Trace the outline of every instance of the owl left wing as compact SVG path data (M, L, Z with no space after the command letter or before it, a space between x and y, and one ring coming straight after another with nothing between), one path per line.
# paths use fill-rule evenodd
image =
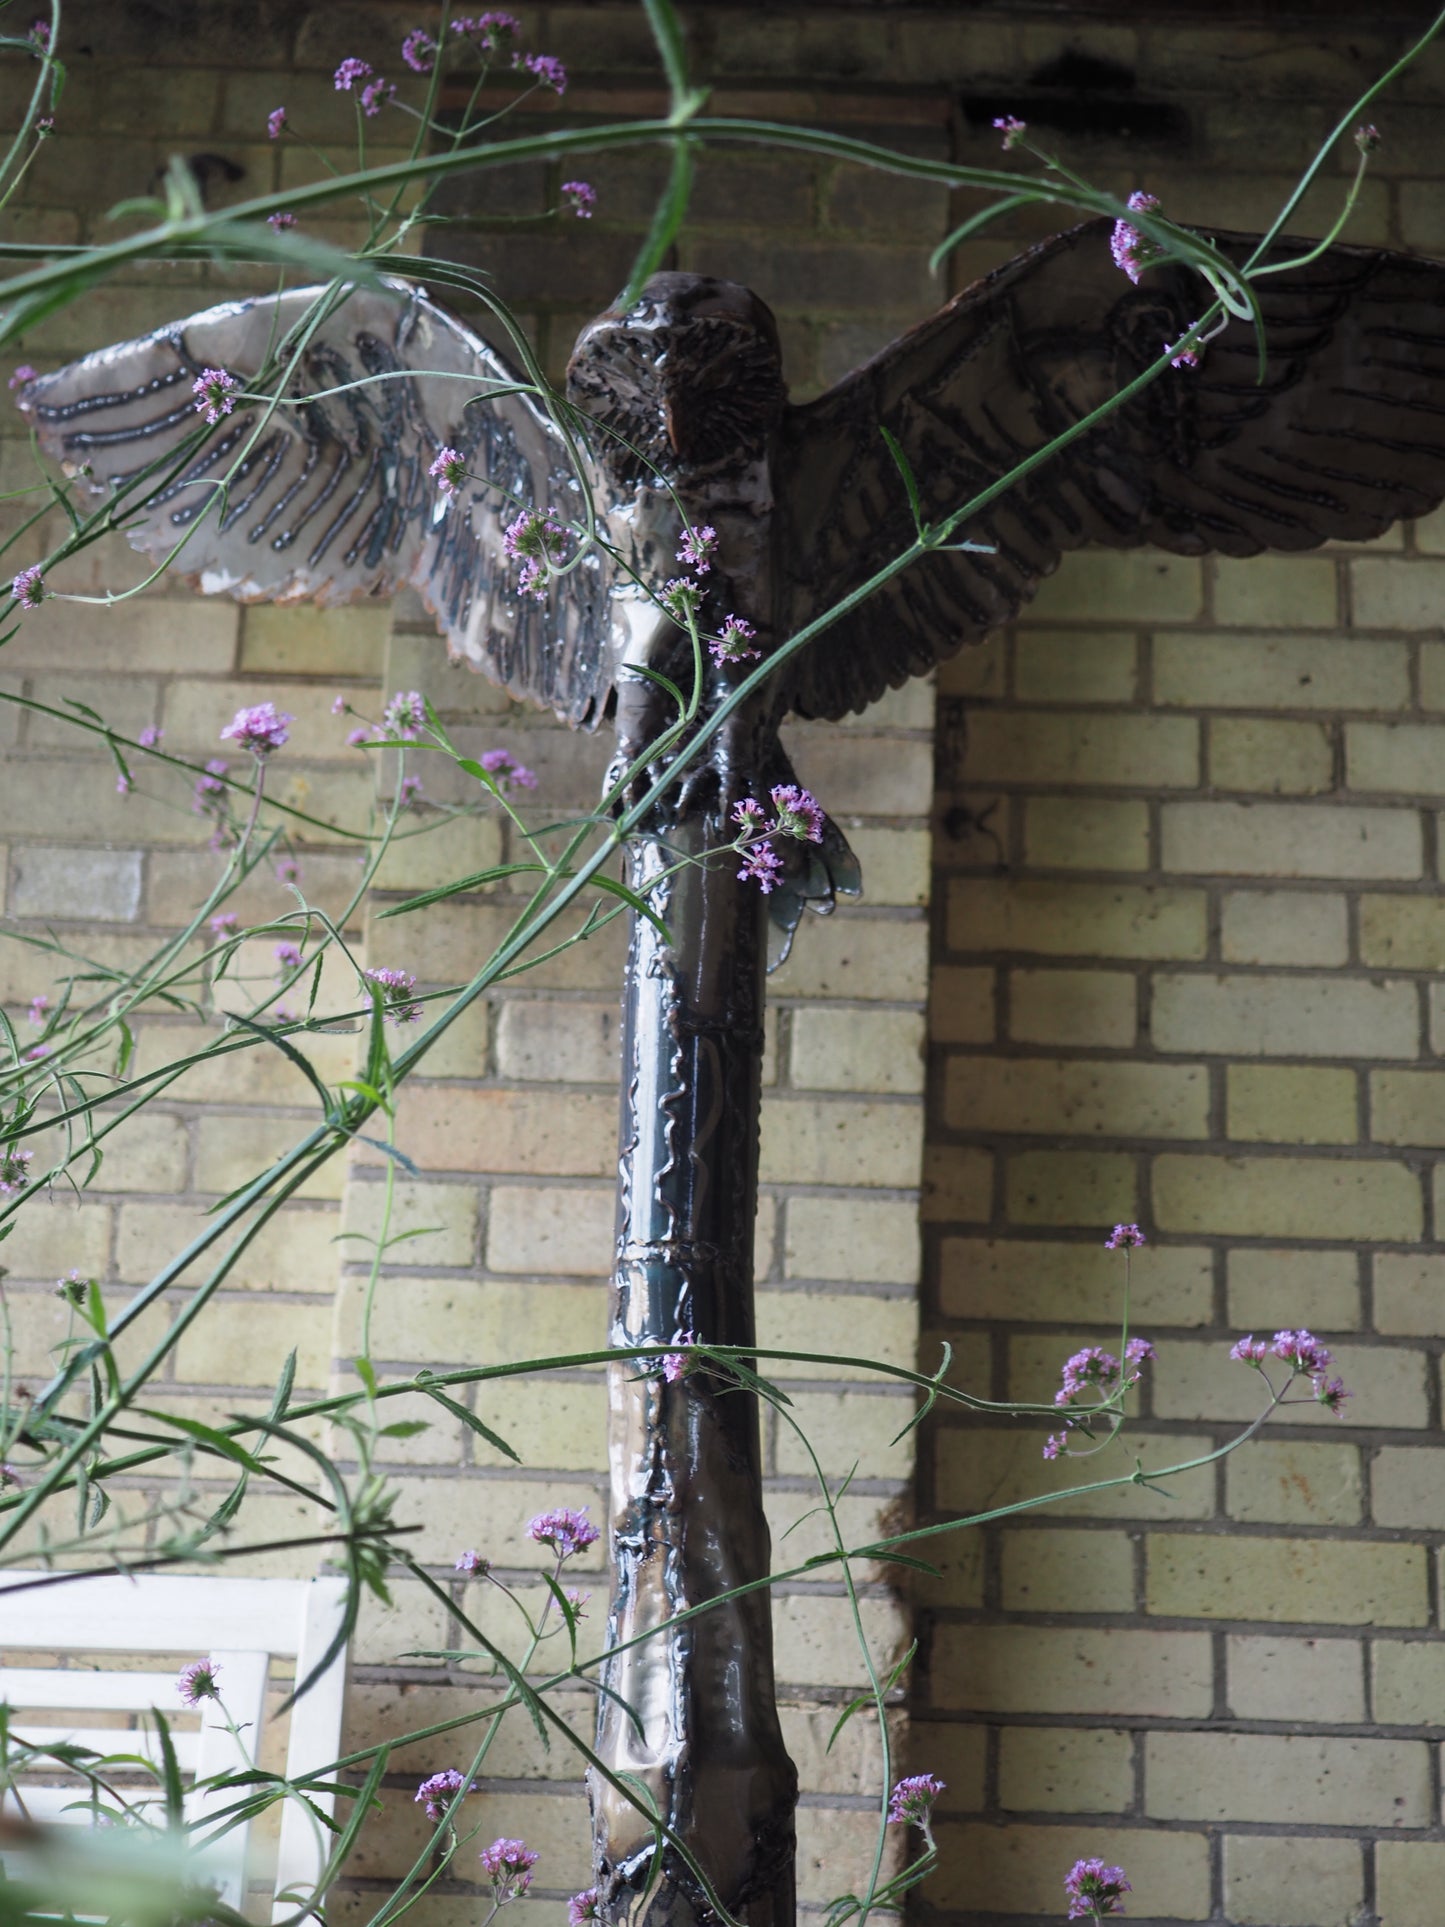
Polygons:
M579 449L580 475L563 434L499 353L414 288L398 282L345 294L314 330L291 342L321 289L227 303L28 383L18 401L35 422L41 447L100 493L122 492L121 525L135 548L184 572L199 589L240 599L340 603L415 586L437 619L451 650L521 697L551 708L573 725L594 726L603 712L613 678L609 557L595 546L539 600L517 593L518 565L505 551L505 529L523 508L554 508L564 523L582 524L584 493L594 487L590 459ZM203 370L222 370L244 390L280 396L279 406L243 400L207 428L191 389ZM427 472L444 446L461 453L469 477L449 499Z
M835 718L869 703L1012 618L1066 551L1091 543L1242 556L1372 536L1445 500L1445 266L1382 251L1333 246L1316 261L1257 280L1268 345L1268 371L1260 383L1253 330L1236 321L1205 348L1199 367L1170 370L957 531L992 552L927 554L813 642L799 657L787 690L796 713ZM948 515L1126 385L1199 316L1207 293L1199 277L1179 265L1148 269L1134 288L1111 260L1108 222L1093 222L1047 241L974 286L815 402L787 412L775 461L784 633L794 632L907 548L914 529L904 484L879 431L886 427L906 454L930 522ZM1243 261L1254 237L1214 235L1226 255ZM1303 253L1309 243L1284 243L1274 258Z

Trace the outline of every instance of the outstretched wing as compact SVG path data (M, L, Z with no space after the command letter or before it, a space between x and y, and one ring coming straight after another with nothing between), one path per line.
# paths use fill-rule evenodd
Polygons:
M1067 550L1091 543L1242 556L1376 536L1397 519L1427 512L1445 498L1445 266L1374 250L1333 246L1316 261L1258 280L1270 359L1261 384L1252 329L1236 321L1204 350L1199 368L1172 370L1018 485L959 533L995 553L927 555L802 652L790 695L801 715L833 718L862 707L1010 619ZM887 427L910 461L929 520L942 518L1124 386L1201 313L1203 282L1183 267L1149 269L1135 289L1111 262L1108 222L1092 222L1033 249L963 294L814 403L788 412L775 465L786 634L795 631L908 547L914 529L904 486L879 430ZM1215 236L1230 257L1245 259L1252 237Z
M437 618L453 654L467 659L516 695L550 707L573 725L596 725L611 687L609 563L595 548L540 601L516 593L518 566L504 553L504 530L522 508L555 506L564 520L579 520L591 469L576 474L562 434L499 353L405 283L350 292L312 333L288 340L323 290L305 289L219 306L143 338L100 351L26 386L19 403L34 418L42 447L100 492L125 490L126 532L134 546L184 572L198 588L247 600L343 602L415 586ZM207 431L191 389L203 369L218 369L281 399L275 409L244 401ZM463 454L470 479L448 500L426 472L443 446Z

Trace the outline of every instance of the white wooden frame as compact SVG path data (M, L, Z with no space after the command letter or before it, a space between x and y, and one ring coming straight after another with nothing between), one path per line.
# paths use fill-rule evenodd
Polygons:
M55 1575L15 1570L0 1573L0 1655L13 1650L190 1654L217 1660L226 1708L253 1741L263 1732L269 1662L274 1656L293 1659L298 1684L316 1666L342 1623L346 1588L340 1578L301 1580L159 1575L76 1577L28 1591L32 1582ZM172 1673L14 1667L0 1663L0 1700L26 1710L182 1712ZM340 1753L346 1656L345 1648L292 1710L285 1774L292 1779L325 1766ZM288 1800L283 1809L274 1893L309 1891L320 1874L329 1838L298 1801ZM201 1730L174 1734L179 1766L199 1780L241 1765L233 1736L203 1701ZM157 1753L153 1735L78 1724L74 1727L15 1725L16 1737L45 1744L67 1738L99 1750ZM242 1905L247 1829L238 1827L225 1840L231 1860L216 1870L227 1902ZM26 1805L35 1818L84 1820L83 1811L67 1815L58 1810L76 1797L73 1789L27 1789ZM237 1796L189 1797L186 1816L194 1821ZM296 1907L275 1900L272 1919L285 1919ZM335 1796L314 1795L317 1806L331 1815Z

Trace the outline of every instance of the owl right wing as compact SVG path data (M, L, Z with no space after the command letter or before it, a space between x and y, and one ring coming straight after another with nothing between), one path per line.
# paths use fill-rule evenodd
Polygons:
M226 304L95 354L28 384L17 399L35 423L41 447L99 494L125 490L120 523L135 548L184 572L197 588L247 601L314 601L330 605L415 587L437 619L453 656L469 661L514 695L548 707L572 725L595 726L605 709L613 678L610 556L594 543L541 601L517 592L518 563L505 553L505 529L524 508L555 509L563 523L581 526L596 478L585 450L576 451L501 355L410 285L390 281L378 290L351 290L297 346L287 342L323 290L308 288ZM264 403L243 400L208 429L197 411L192 385L209 368L282 398L268 417ZM469 477L449 499L427 472L444 446L462 454Z

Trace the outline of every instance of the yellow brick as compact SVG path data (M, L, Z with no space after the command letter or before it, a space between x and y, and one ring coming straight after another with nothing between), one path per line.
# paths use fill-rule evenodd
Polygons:
M280 1209L241 1251L227 1277L232 1287L266 1291L304 1291L330 1295L335 1291L344 1248L333 1241L340 1226L334 1204L291 1204ZM191 1239L206 1228L206 1217L200 1210L173 1203L127 1202L120 1209L115 1263L120 1277L131 1282L144 1282L161 1269ZM198 1283L213 1258L202 1257L184 1274L187 1283Z
M1227 1071L1227 1135L1234 1140L1296 1144L1354 1142L1358 1136L1356 1078L1351 1070L1292 1066L1282 1067L1232 1064Z
M919 917L872 918L844 907L826 922L810 917L794 945L789 959L769 980L769 998L849 998L897 1002L922 1001L927 980L927 926Z
M1033 607L1033 616L1057 620L1087 618L1115 621L1123 609L1133 621L1147 623L1156 621L1189 622L1203 613L1202 566L1195 560L1165 555L1155 550L1117 551L1090 549L1067 556L1056 574L1042 582Z
M1384 1828L1429 1824L1429 1756L1424 1743L1391 1740L1204 1733L1155 1733L1146 1736L1145 1745L1151 1816L1166 1819L1223 1820Z
M1382 1333L1434 1337L1439 1331L1442 1304L1445 1300L1445 1258L1419 1253L1379 1253L1374 1256L1373 1324Z
M1208 1841L1202 1833L1132 1831L1122 1835L1117 1825L1104 1828L945 1824L939 1829L940 1865L930 1884L930 1904L963 1912L1016 1913L1044 1917L1059 1913L1062 1873L1079 1857L1126 1857L1139 1913L1172 1920L1203 1920L1211 1911Z
M1415 970L1437 970L1445 965L1445 901L1437 896L1364 896L1360 900L1360 953L1364 964Z
M951 1318L1064 1321L1090 1315L1106 1321L1118 1317L1124 1273L1118 1254L1105 1251L1101 1235L1084 1244L946 1239L941 1247L939 1277L941 1309ZM1169 1326L1199 1326L1212 1321L1212 1266L1209 1252L1196 1246L1152 1246L1136 1256L1131 1269L1131 1303L1134 1320Z
M410 955L425 955L431 982L468 982L508 933L515 914L491 902L473 903L445 902L407 918ZM626 925L620 917L593 936L569 946L547 962L526 970L515 981L527 989L595 990L615 996L626 954ZM564 917L550 929L542 948L549 948L577 930L578 918ZM399 926L380 927L380 940L389 945L399 940ZM379 938L374 937L369 949L376 950Z
M918 1312L913 1298L886 1298L852 1294L763 1291L757 1295L758 1343L765 1350L788 1350L851 1355L908 1369L915 1369L918 1335ZM761 1368L772 1377L783 1379L858 1378L876 1384L889 1382L881 1374L863 1369L764 1358Z
M1402 809L1295 804L1210 802L1164 804L1161 812L1164 868L1176 873L1357 879L1414 878L1422 875L1422 846L1418 813Z
M1438 1726L1442 1692L1445 1688L1445 1646L1438 1642L1378 1640L1371 1643L1374 1719L1387 1724Z
M1025 863L1032 869L1139 870L1149 867L1149 810L1146 804L1091 798L1042 797L1029 799L1025 806Z
M1256 1328L1281 1329L1302 1320L1312 1329L1339 1331L1356 1328L1360 1322L1360 1293L1357 1258L1353 1252L1303 1251L1277 1247L1235 1249L1228 1254L1228 1318L1235 1329Z
M1019 700L1050 703L1133 703L1137 689L1137 641L1134 636L1034 629L1031 625L1019 629L1015 646L1015 686Z
M1333 788L1333 746L1324 724L1269 720L1252 718L1214 718L1209 726L1209 782L1218 789L1273 794L1317 794Z
M1196 788L1200 779L1199 726L1189 717L1011 710L980 710L971 715L958 775L965 782L1017 785L1033 783L1099 785L1128 788Z
M997 1059L954 1056L946 1063L943 1114L949 1127L987 1132L1201 1138L1208 1135L1209 1076L1204 1067L1132 1063L1107 1060L1057 1062L1045 1059Z
M929 999L929 1038L934 1044L989 1042L995 1037L995 972L989 968L939 965L932 972Z
M924 1222L985 1222L992 1214L993 1186L993 1157L989 1152L968 1147L933 1145L925 1147L919 1215Z
M108 1259L112 1213L109 1206L91 1202L79 1202L63 1191L34 1194L11 1221L11 1234L4 1244L3 1258L10 1273L19 1278L54 1280L74 1268L86 1276L104 1274Z
M201 1117L197 1125L194 1186L200 1191L226 1195L258 1176L309 1133L314 1119L298 1116L233 1115ZM345 1175L344 1161L335 1154L295 1194L303 1198L340 1199Z
M1385 1526L1440 1528L1445 1522L1445 1492L1440 1483L1445 1464L1445 1451L1420 1447L1383 1446L1376 1455L1370 1470L1375 1520Z
M163 683L164 749L173 754L207 757L226 752L227 745L218 740L220 730L240 708L256 700L262 691L254 681L234 678L175 676ZM278 706L289 713L292 720L286 758L338 759L359 771L369 766L344 742L349 723L331 716L332 691L325 687L300 685L287 691ZM265 611L275 619L295 618L289 612L271 608ZM321 619L322 611L306 612Z
M1440 1894L1445 1883L1445 1845L1417 1842L1381 1841L1377 1849L1377 1916L1381 1927L1438 1927Z
M203 599L184 591L177 595L149 595L104 607L74 603L49 605L42 619L23 623L6 647L7 669L104 670L122 662L133 672L228 673L231 669L240 617L239 608L223 598Z
M804 1007L793 1012L790 1069L794 1088L903 1094L923 1091L925 1032L923 1013L915 1010L838 1010Z
M945 1510L967 1516L1051 1491L1064 1492L1102 1479L1129 1479L1136 1454L1152 1475L1210 1451L1213 1441L1203 1436L1151 1435L1131 1425L1126 1434L1127 1450L1111 1451L1083 1464L1064 1459L1047 1462L1040 1457L1048 1422L1042 1418L1007 1431L944 1427L938 1433L938 1503ZM1214 1484L1212 1467L1168 1477L1168 1495L1128 1483L1069 1498L1050 1510L1072 1521L1080 1517L1121 1519L1130 1524L1149 1519L1209 1518L1214 1512Z
M1207 1633L940 1624L935 1633L932 1680L934 1704L973 1711L1126 1715L1196 1718L1207 1715L1212 1701L1212 1667Z
M450 721L491 723L496 718L525 714L525 709L466 661L450 662L444 642L437 635L434 622L416 598L408 608L406 591L391 604L392 623L385 637L386 661L377 703L391 690L416 688L427 696L439 713Z
M1359 1722L1365 1718L1363 1648L1358 1641L1284 1635L1230 1635L1225 1640L1229 1711L1236 1719L1297 1721L1301 1708L1308 1705L1312 1719L1333 1723Z
M1136 1214L1137 1162L1127 1154L1108 1152L1055 1152L1033 1151L1018 1154L1007 1161L1006 1189L1008 1218L1015 1224L1095 1225L1133 1219Z
M1271 1416L1270 1427L1328 1424L1332 1428L1378 1425L1386 1412L1393 1427L1418 1427L1428 1424L1427 1360L1421 1353L1402 1347L1331 1342L1336 1368L1353 1394L1337 1418L1329 1418L1313 1400L1291 1403ZM1154 1368L1156 1415L1163 1417L1248 1421L1259 1413L1268 1397L1255 1373L1228 1358L1225 1345L1173 1340Z
M399 1178L394 1183L389 1237L407 1239L387 1254L387 1261L409 1266L467 1266L476 1263L479 1214L478 1198L473 1186L428 1184ZM372 1263L374 1246L368 1242L381 1236L385 1190L384 1183L354 1180L346 1186L343 1210L343 1230L350 1235L338 1249L338 1258L353 1265Z
M10 910L15 917L125 923L137 920L141 898L142 854L139 850L83 849L65 845L30 845L16 848L11 867Z
M1043 955L1200 959L1205 953L1205 897L1203 891L1116 884L1016 883L999 879L955 879L949 886L947 905L947 942L952 952L1015 950Z
M930 897L930 838L927 831L850 824L846 834L862 869L865 899L872 905L925 906Z
M1338 617L1336 564L1332 558L1267 555L1246 559L1219 557L1213 563L1213 608L1215 621L1230 627L1307 628L1335 628Z
M1133 1805L1134 1791L1132 1735L1120 1730L1005 1727L1000 1736L999 1803L1005 1810L1071 1812L1125 1812Z
M169 1093L186 1102L301 1105L314 1101L312 1088L302 1072L282 1051L261 1040L198 1062L168 1088ZM217 1031L196 1026L149 1025L139 1036L133 1075L151 1072L219 1041ZM310 1062L323 1082L331 1086L353 1074L357 1048L355 1035L320 1032L296 1034L287 1041Z
M494 1558L500 1552L508 1565L537 1571L550 1557L526 1535L527 1520L543 1511L560 1505L588 1509L594 1521L606 1516L600 1505L597 1474L546 1472L496 1479L489 1464L486 1471L459 1478L451 1471L436 1475L408 1472L396 1474L392 1481L398 1495L395 1516L398 1523L422 1528L406 1539L413 1556L422 1564L443 1566L450 1572L459 1550L471 1546ZM569 1577L582 1586L595 1586L605 1567L604 1539L569 1562Z
M1381 1161L1344 1161L1290 1157L1245 1159L1165 1153L1154 1163L1154 1207L1160 1228L1172 1232L1208 1232L1227 1235L1403 1242L1417 1240L1422 1234L1422 1204L1418 1177L1405 1166Z
M1042 1530L1005 1532L1000 1535L1002 1608L1008 1613L1131 1613L1134 1608L1134 1552L1132 1540L1123 1533L1071 1531L1052 1527Z
M1445 643L1425 642L1419 645L1420 702L1423 709L1434 711L1445 709Z
M1334 638L1257 635L1190 634L1156 636L1154 647L1155 697L1160 704L1207 708L1361 710L1403 710L1410 701L1408 653L1405 644Z
M940 696L997 696L1003 693L1005 658L1004 639L996 633L976 643L966 645L939 666L937 688Z
M1438 1088L1438 1072L1377 1071L1370 1074L1371 1135L1377 1142L1406 1145L1445 1146L1445 1103Z
M179 1379L221 1385L270 1385L278 1380L288 1352L297 1349L297 1385L315 1388L326 1384L330 1358L331 1308L324 1300L282 1302L271 1299L264 1322L257 1319L255 1304L242 1297L217 1295L181 1336L175 1352L175 1369Z
M601 1083L615 1089L620 1073L620 1013L615 1003L590 1004L510 998L502 1004L497 1022L497 1066L501 1076L520 1080Z
M419 817L410 811L400 819L399 833L390 844L376 872L375 887L410 894L446 885L496 866L502 855L502 830L495 817L468 814L445 816L425 810Z
M813 1792L851 1794L861 1785L876 1784L882 1770L875 1723L855 1718L840 1733L830 1752L827 1743L837 1718L834 1709L805 1703L778 1708L785 1748L798 1767L800 1786ZM982 1729L949 1728L951 1734L965 1736L965 1744L953 1749L954 1780L948 1785L951 1794L957 1784L960 1810L974 1810L983 1803L972 1791L974 1781L982 1789L983 1763ZM908 1745L908 1720L899 1710L889 1721L891 1742L897 1758Z
M1311 1622L1341 1625L1424 1625L1429 1619L1426 1554L1418 1545L1374 1544L1351 1558L1337 1540L1239 1538L1215 1534L1183 1535L1160 1533L1147 1538L1147 1610L1168 1616Z
M1363 1867L1360 1842L1316 1836L1297 1838L1239 1836L1226 1838L1224 1845L1225 1889L1229 1918L1244 1927L1314 1927L1314 1923L1354 1920L1363 1911Z
M373 1354L378 1358L434 1367L516 1363L536 1357L568 1355L601 1349L607 1344L605 1288L599 1284L565 1285L543 1282L480 1281L470 1277L433 1278L384 1275L377 1292L372 1325ZM341 1356L350 1357L359 1346L364 1279L347 1279L337 1302L336 1344Z
M913 1284L918 1277L919 1255L918 1212L914 1203L848 1198L797 1198L787 1204L784 1273L789 1278L822 1279L856 1283Z
M768 1489L764 1493L764 1510L773 1545L772 1570L774 1574L803 1565L807 1560L836 1553L838 1535L847 1549L871 1545L898 1529L901 1493L862 1497L845 1494L838 1504L839 1534L835 1534L818 1506L816 1491ZM909 1583L900 1568L878 1559L855 1559L852 1569L857 1580L896 1586ZM826 1577L837 1578L836 1564Z
M147 868L146 917L152 922L175 927L186 925L217 879L218 865L215 854L202 847L189 850L151 850ZM356 930L362 920L360 907L353 902L362 875L354 855L330 855L307 849L302 874L308 901L348 929ZM270 865L262 864L226 900L225 906L244 927L296 912L295 898L279 881ZM268 973L276 968L269 944L262 952ZM269 940L279 940L280 931Z
M97 1192L183 1191L187 1189L188 1143L185 1121L148 1107L130 1117L98 1145L104 1159L94 1177L89 1177L90 1156L78 1136L74 1146L75 1160L72 1168L75 1178ZM61 1127L38 1133L27 1141L36 1154L32 1177L38 1177L51 1163L62 1164L68 1152Z
M1256 1439L1226 1460L1226 1506L1231 1517L1254 1523L1292 1523L1339 1526L1358 1523L1361 1515L1362 1480L1358 1448L1343 1444L1312 1443L1297 1439Z
M612 1191L544 1186L525 1188L499 1186L492 1190L488 1214L487 1265L492 1271L605 1276L611 1270L615 1200Z
M945 1791L938 1799L938 1812L974 1812L983 1808L987 1734L984 1727L922 1720L911 1720L909 1772L925 1772L936 1759L938 1765L933 1768L945 1782ZM803 1771L803 1760L790 1740L789 1749ZM785 1717L785 1738L790 1733Z
M824 1471L845 1474L858 1464L868 1464L871 1477L905 1479L912 1462L912 1437L893 1443L914 1410L911 1394L884 1384L885 1390L852 1390L842 1393L794 1392L788 1416L801 1428ZM782 1474L812 1475L813 1464L792 1426L779 1420L775 1468Z
M860 1816L850 1809L809 1804L805 1796L797 1810L796 1892L800 1908L826 1906L839 1892L861 1892L873 1872L875 1842L872 1830L858 1826ZM880 1873L885 1880L901 1871L905 1851L901 1828L892 1828L886 1842Z
M840 1099L778 1098L765 1099L762 1107L761 1174L765 1182L910 1188L918 1183L921 1160L922 1119L919 1107L911 1103Z
M1347 783L1352 791L1438 796L1441 786L1440 768L1441 734L1437 725L1350 723L1346 730Z
M844 1685L856 1692L866 1677L845 1598L814 1594L773 1593L775 1668L780 1686ZM885 1669L897 1659L908 1643L907 1617L896 1601L874 1597L860 1600L861 1619L876 1664Z
M428 1051L425 1058L426 1075L430 1078L459 1077L475 1079L484 1076L488 1069L491 1012L485 1000L478 999L466 1007Z
M1343 896L1313 891L1232 891L1225 895L1222 908L1221 955L1228 963L1337 966L1346 962L1348 955L1347 903Z
M381 675L393 615L387 603L352 605L344 608L286 607L262 603L245 608L240 654L240 668L252 674L362 677L373 680ZM443 647L440 642L434 644L434 655L444 660Z
M1127 1048L1135 1042L1138 1029L1136 979L1127 973L1060 969L1051 971L1018 970L1009 974L1009 1033L1015 1040L1031 1043Z
M1347 564L1352 586L1354 623L1360 628L1371 628L1438 631L1442 595L1445 591L1445 562L1411 558L1407 560L1374 556L1351 558Z
M507 1175L600 1176L609 1171L615 1156L616 1100L612 1095L521 1089L436 1088L409 1083L403 1090L398 1109L398 1144L423 1170L488 1171Z

